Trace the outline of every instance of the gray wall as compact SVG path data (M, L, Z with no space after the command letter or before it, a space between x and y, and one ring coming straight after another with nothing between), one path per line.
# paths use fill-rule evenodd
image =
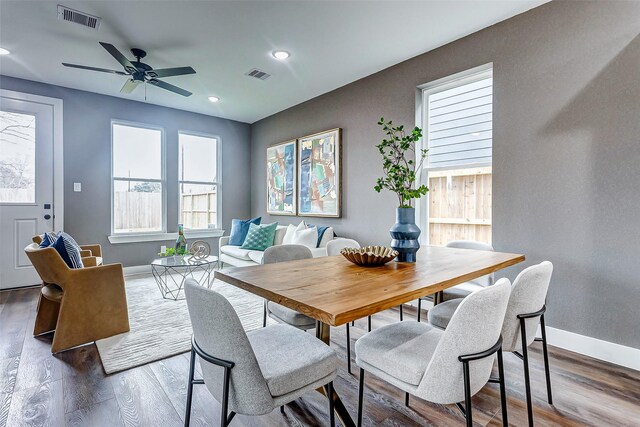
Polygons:
M375 122L380 116L410 125L415 123L415 86L493 61L494 69L493 241L497 250L526 253L528 265L548 258L556 265L550 291L548 325L640 349L640 282L637 268L640 251L640 197L637 192L640 182L640 2L558 2L554 1L440 48L397 65L265 119L252 125L252 182L251 215L288 224L300 219L265 215L265 146L334 127L343 127L343 218L314 221L334 225L338 233L366 243L388 244L388 229L394 222L395 199L391 194L376 194L372 188L381 171L380 158L374 147L382 135ZM505 272L511 279L523 265Z
M133 101L4 76L0 76L0 88L63 99L65 230L80 243L101 243L106 262L121 262L126 266L148 264L156 255L162 242L133 243L112 245L107 238L110 233L111 219L110 149L111 119L120 119L164 127L166 142L167 168L167 231L177 231L178 213L178 130L187 130L219 135L222 141L222 222L228 233L232 218L248 216L250 212L249 177L236 171L245 170L250 154L250 126L244 123ZM73 192L73 182L82 182L82 193ZM217 250L217 239L209 239L212 249Z

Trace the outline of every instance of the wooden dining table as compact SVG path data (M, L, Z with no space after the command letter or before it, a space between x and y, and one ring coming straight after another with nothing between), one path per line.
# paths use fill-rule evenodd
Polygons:
M448 288L491 273L524 261L525 257L520 254L430 246L420 248L416 263L402 263L393 261L382 266L366 267L355 265L341 256L322 257L271 264L224 269L215 272L215 278L302 313L316 320L316 336L328 345L330 344L330 327L344 324L428 295L435 295ZM331 397L334 401L336 414L344 426L354 426L354 423L335 389ZM318 390L328 396L326 387Z

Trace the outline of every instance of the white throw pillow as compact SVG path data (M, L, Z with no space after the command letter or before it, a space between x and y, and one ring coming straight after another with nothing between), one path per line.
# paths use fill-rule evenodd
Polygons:
M287 226L287 229L283 239L282 244L293 244L294 234L295 236L296 231L298 231L306 229L306 224L303 220L296 226L291 224Z
M303 245L311 249L317 248L316 247L318 236L317 227L313 226L315 227L308 228L301 230L297 230L294 234L292 244L296 244Z

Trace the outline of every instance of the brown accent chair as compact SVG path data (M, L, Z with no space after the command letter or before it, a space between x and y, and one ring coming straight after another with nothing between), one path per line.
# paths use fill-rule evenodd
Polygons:
M80 245L81 250L80 254L84 266L87 267L101 265L103 264L103 260L102 256L101 245L97 244L91 245ZM42 237L39 235L35 235L32 239L33 242L39 245L42 241Z
M34 336L55 330L51 350L53 354L80 345L122 333L130 331L123 268L121 264L98 265L85 264L84 268L73 269L68 267L55 248L40 248L35 242L25 247L25 252L38 273L43 282L39 299L34 331ZM101 256L99 244L81 247ZM91 255L89 259L99 257Z

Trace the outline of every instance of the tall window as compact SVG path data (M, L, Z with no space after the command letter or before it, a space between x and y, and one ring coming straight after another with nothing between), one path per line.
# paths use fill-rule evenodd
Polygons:
M152 128L136 125L112 122L112 174L113 202L112 223L113 233L148 233L165 231L165 224L163 196L164 192L163 161L163 130L156 128Z
M180 132L179 137L179 204L180 208L179 219L186 229L214 229L219 228L220 221L219 214L219 193L220 185L218 175L218 139L214 137L184 133Z
M481 69L444 79L424 86L422 101L426 142L429 152L423 175L428 181L429 190L423 221L427 222L429 243L433 245L443 245L452 240L474 240L491 244L492 192L492 122L493 84L492 69L485 66Z

